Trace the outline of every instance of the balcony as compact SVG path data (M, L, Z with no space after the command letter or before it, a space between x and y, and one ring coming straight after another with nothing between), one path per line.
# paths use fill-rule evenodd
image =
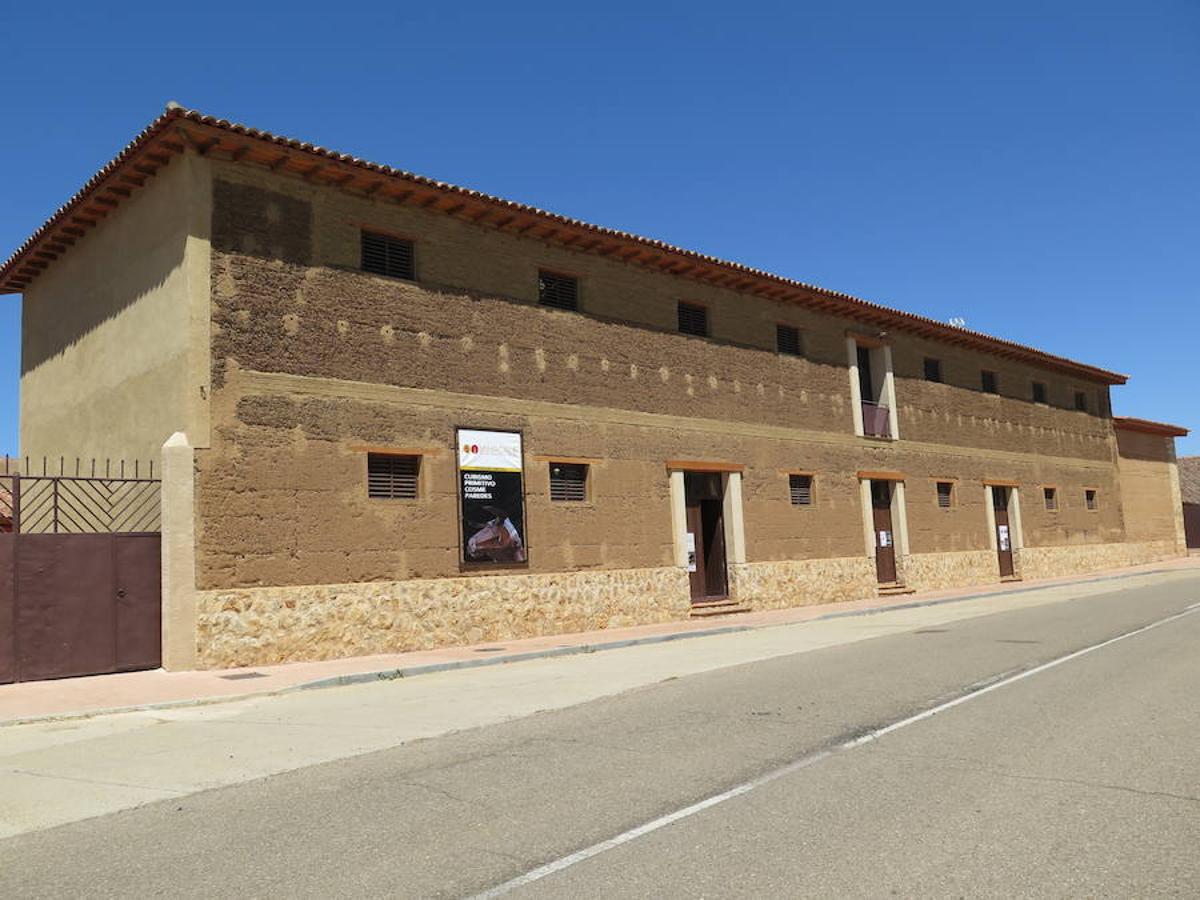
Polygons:
M869 401L862 401L863 435L882 438L891 438L889 407Z

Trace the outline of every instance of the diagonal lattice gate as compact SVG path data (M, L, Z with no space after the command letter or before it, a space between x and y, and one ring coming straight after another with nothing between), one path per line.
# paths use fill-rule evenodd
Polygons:
M161 627L161 587L160 482L156 479L0 474L0 683L155 668L160 665Z

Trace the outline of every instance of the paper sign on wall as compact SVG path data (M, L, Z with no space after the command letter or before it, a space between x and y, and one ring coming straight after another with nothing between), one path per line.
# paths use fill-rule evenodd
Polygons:
M686 536L687 568L687 572L696 572L697 568L696 549L695 534L689 531Z
M892 536L890 531L886 530L881 530L878 532L879 546L883 548L891 546L892 542Z
M997 527L998 531L999 547L1000 551L1009 551L1011 548L1009 526L1005 524L999 524Z
M526 562L523 481L523 459L520 433L459 429L457 435L462 533L462 557L465 562Z

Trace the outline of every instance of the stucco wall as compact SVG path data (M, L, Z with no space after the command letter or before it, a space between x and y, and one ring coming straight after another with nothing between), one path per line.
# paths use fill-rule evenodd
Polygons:
M183 156L171 162L44 272L25 291L22 308L22 351L20 451L32 457L86 457L156 460L163 441L178 429L207 436L209 247L208 241L211 201L207 164L196 156Z
M1181 492L1173 439L1124 429L1117 429L1118 458L1128 540L1144 542L1173 541L1183 550L1185 543Z

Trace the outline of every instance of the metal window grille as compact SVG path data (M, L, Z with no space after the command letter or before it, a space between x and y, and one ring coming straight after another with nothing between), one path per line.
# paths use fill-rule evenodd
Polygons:
M941 383L942 379L941 360L934 358L925 358L924 363L924 377L926 381Z
M797 474L789 474L790 501L793 506L805 506L812 505L812 495L813 479L811 475Z
M418 495L418 485L421 456L412 456L370 453L368 457L368 497L378 499L416 499Z
M538 283L540 304L554 308L573 311L578 309L578 283L577 278L540 271Z
M678 302L678 329L681 333L699 336L708 336L708 326L707 309L702 306L686 303Z
M777 351L782 354L798 356L802 355L801 335L798 328L784 325L777 325Z
M1086 508L1090 511L1095 511L1097 508L1097 492L1093 489L1087 489L1085 492L1085 498Z
M1035 403L1047 403L1047 387L1045 383L1038 382L1034 382L1032 386L1032 398Z
M550 485L550 497L552 501L584 501L587 497L587 489L588 465L575 463L549 463Z
M981 372L981 388L983 392L994 394L998 393L996 372L985 370Z
M402 279L415 280L414 245L412 241L372 232L361 231L361 267L363 271Z
M947 509L951 508L953 504L953 482L937 482L937 501L940 508Z
M1075 409L1078 411L1087 411L1088 406L1086 393L1082 391L1075 392Z
M1046 509L1052 511L1057 510L1057 493L1055 488L1044 488L1044 500Z

